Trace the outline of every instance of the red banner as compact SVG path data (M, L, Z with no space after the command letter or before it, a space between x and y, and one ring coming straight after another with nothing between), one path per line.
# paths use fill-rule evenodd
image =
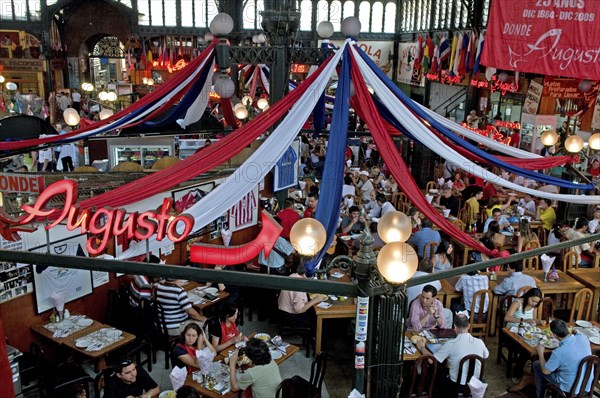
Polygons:
M482 57L482 64L500 69L537 73L553 76L564 76L596 80L600 80L600 1L584 0L493 0L491 9Z

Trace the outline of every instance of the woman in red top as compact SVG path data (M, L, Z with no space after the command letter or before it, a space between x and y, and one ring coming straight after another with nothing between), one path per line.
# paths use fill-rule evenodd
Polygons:
M220 351L238 342L248 340L238 330L236 322L238 314L238 309L233 302L227 301L221 306L219 318L209 322L209 332L212 343L218 351Z
M188 373L191 373L195 370L200 368L196 355L196 350L201 350L207 347L214 353L216 354L215 348L213 347L205 337L204 333L198 324L191 322L185 326L180 336L179 341L174 347L172 353L172 357L173 367L187 367Z
M590 171L589 169L590 174L594 177L600 176L600 160L598 159L594 159L591 164Z

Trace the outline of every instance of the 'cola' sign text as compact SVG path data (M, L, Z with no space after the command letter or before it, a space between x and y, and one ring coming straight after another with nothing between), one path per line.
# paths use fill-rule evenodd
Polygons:
M45 207L50 200L57 195L65 195L65 204L61 213L46 229L50 229L62 222L66 222L66 228L70 231L80 228L81 233L89 233L99 235L100 242L97 242L95 237L89 237L86 246L89 254L99 254L104 250L111 237L124 235L129 239L135 238L139 240L147 239L155 234L158 242L166 237L173 242L178 242L187 238L193 227L195 221L191 215L185 214L174 217L168 213L172 206L172 199L164 199L160 213L149 211L138 213L127 213L122 209L113 209L109 207L81 210L76 202L77 196L77 183L70 180L62 180L52 184L42 192L33 206L23 204L21 208L27 215L20 220L20 224L28 224L40 217L52 217L60 209L46 209ZM184 230L181 234L177 233L177 225L180 221L184 224Z

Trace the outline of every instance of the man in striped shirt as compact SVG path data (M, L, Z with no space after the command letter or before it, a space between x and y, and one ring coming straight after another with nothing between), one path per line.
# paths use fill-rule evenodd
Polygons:
M190 319L197 321L202 324L206 321L206 317L199 313L193 308L186 292L179 285L176 279L168 279L164 282L160 282L156 288L156 301L161 304L164 313L166 326L170 336L178 336L187 320Z
M129 303L132 308L139 308L142 300L151 300L152 296L152 285L149 280L147 276L143 275L131 275L130 286ZM160 258L154 255L150 255L150 256L144 260L149 263L158 264L161 262Z

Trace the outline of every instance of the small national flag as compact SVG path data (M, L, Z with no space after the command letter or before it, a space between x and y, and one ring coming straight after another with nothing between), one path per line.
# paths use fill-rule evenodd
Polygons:
M444 35L441 35L441 39L439 47L439 68L443 70L444 63L449 59L451 52L451 43L446 34L442 34Z
M484 35L482 32L479 36L479 38L476 51L475 62L473 70L474 75L479 73L481 55L484 43Z
M461 76L465 76L467 72L466 69L467 59L466 59L468 54L470 37L469 33L463 33L462 36L462 40L460 57L459 62L458 72Z
M448 66L448 70L450 75L453 75L453 71L455 62L456 55L458 48L458 42L459 38L458 37L458 33L455 33L453 37L452 44L450 52L450 61Z
M425 44L423 62L423 74L428 73L431 65L431 59L433 55L434 49L434 45L433 41L429 35L425 41Z
M468 52L466 65L467 69L468 72L472 72L474 68L476 54L478 42L478 36L476 32L475 31L471 31L469 44L469 48Z
M434 47L431 65L430 70L431 73L437 73L439 69L440 44L440 35L435 34L437 35L433 36L435 37L434 43Z
M424 46L424 38L420 35L418 35L417 42L417 54L414 63L413 69L416 71L420 71L420 70L422 66L422 61L424 50L423 52Z
M1 92L0 95L0 110L3 112L5 112L6 108L6 103L4 97L4 96Z

